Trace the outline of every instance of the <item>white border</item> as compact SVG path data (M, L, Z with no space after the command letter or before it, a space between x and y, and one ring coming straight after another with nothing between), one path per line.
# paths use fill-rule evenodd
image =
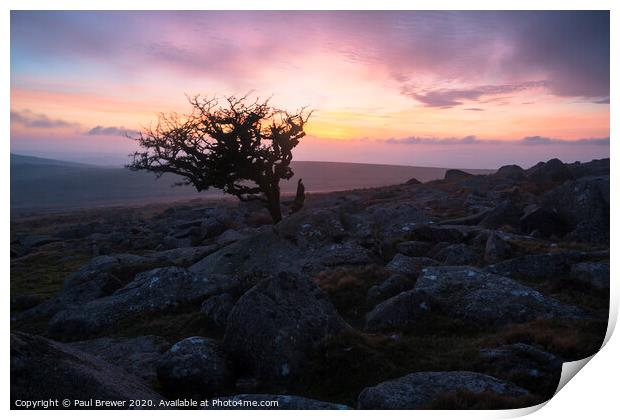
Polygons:
M611 10L611 75L619 74L618 59L619 21L613 1L594 0L584 1L569 0L559 1L528 0L499 2L486 0L439 0L414 2L402 0L362 1L322 0L289 2L281 1L253 1L229 0L225 2L212 2L193 0L178 0L171 2L152 0L147 3L128 0L88 1L68 0L51 2L42 0L30 0L16 1L4 1L5 10L1 17L0 26L4 40L2 46L5 59L2 69L4 97L10 99L10 69L8 64L10 55L10 10L44 9L121 10L150 9L165 10L232 9L295 9L299 10L324 9L354 10L358 9L469 10L489 9L528 10ZM616 387L618 383L620 344L612 337L602 351L579 374L579 378L570 382L548 403L535 408L509 411L429 412L384 412L366 411L344 412L322 412L321 417L352 416L359 418L372 418L385 415L400 418L503 418L521 416L535 411L531 418L545 419L566 418L582 419L586 417L606 419L617 417L618 409ZM2 155L4 174L0 182L2 196L9 197L10 191L10 142L9 101L5 99L4 111L1 115L4 138L5 151ZM196 418L212 417L221 418L251 417L268 419L288 417L292 412L258 411L222 411L218 412L182 412L184 416ZM2 253L5 259L4 274L5 308L9 307L9 280L10 274L9 253L10 209L8 203L2 206ZM1 349L3 358L2 405L6 411L9 407L9 316L5 313L4 330ZM42 416L52 419L81 418L85 415L94 418L106 418L111 414L104 412L69 412L53 411L25 412L11 411L10 416L17 418L28 418ZM609 338L617 317L618 307L617 267L612 263L612 304L608 334ZM612 98L610 136L613 140L618 130L615 101L618 96L618 84L612 75L611 94ZM132 417L166 418L171 414L180 415L180 411L173 412L115 412L113 416ZM611 215L619 209L615 172L612 165L611 202ZM612 260L617 241L619 224L613 217L611 223ZM301 419L315 417L316 413L304 412L294 412ZM612 139L611 152L616 147Z

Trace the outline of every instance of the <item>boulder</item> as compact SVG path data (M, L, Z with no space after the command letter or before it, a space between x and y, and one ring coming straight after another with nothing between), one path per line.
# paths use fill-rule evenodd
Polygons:
M451 169L447 170L444 176L444 180L451 181L458 181L472 177L473 175L464 171L456 169Z
M161 251L153 252L146 255L160 261L164 261L166 265L171 265L184 267L188 267L218 249L220 247L213 245L206 246L184 247Z
M451 214L455 211L459 213L463 211L476 212L481 210L479 196L473 193L469 194L464 197L459 194L455 194L451 193L437 198L430 203L429 207L435 211L445 213L441 215L446 217L446 214ZM460 181L459 184L460 185L468 181Z
M610 161L609 157L604 159L596 159L589 162L583 163L577 162L568 165L575 178L590 176L604 176L609 175L610 171Z
M427 253L428 257L434 259L434 256L440 252L446 247L452 244L448 242L437 242L431 247Z
M527 255L507 260L488 266L487 270L493 273L522 280L535 281L556 278L568 275L572 264L585 258L585 255L579 252L571 251L563 252L540 254Z
M188 248L196 245L196 241L192 239L192 238L188 236L180 238L170 235L164 237L162 241L164 245L168 248Z
M486 229L481 229L480 231L472 235L471 239L468 241L468 245L472 248L478 250L484 250L486 243L488 239L495 231Z
M610 179L608 175L603 177L587 177L566 183L549 191L542 196L541 203L542 207L559 215L569 227L570 232L565 238L582 242L588 242L600 244L608 244L610 236Z
M167 261L152 257L141 256L129 254L116 254L112 255L104 255L95 257L91 261L74 273L66 277L64 281L65 288L90 281L96 278L102 273L108 273L126 282L130 281L135 274L144 271L169 264Z
M241 232L237 230L229 229L220 234L216 239L215 237L215 242L217 245L224 246L228 245L237 241L243 239L249 235L245 232Z
M455 243L463 241L466 235L463 231L455 227L443 226L435 226L426 224L428 225L418 225L409 229L411 239L427 242L444 242Z
M360 206L356 209L349 212L343 212L342 217L341 215L343 226L348 233L362 244L369 245L373 245L376 239L375 234L376 226L370 215L365 211L360 211Z
M190 244L194 246L198 245L203 241L217 236L224 232L227 228L227 224L215 217L209 217L205 219L198 219L187 221L183 221L177 224L174 229L169 232L171 237L178 239L188 239Z
M97 357L109 363L122 368L128 372L144 380L149 383L153 383L157 379L156 368L156 364L160 357L170 346L167 340L161 337L149 335L130 338L110 338L106 337L85 341L76 342L69 344L73 348Z
M227 204L220 205L216 207L211 207L205 208L203 212L198 214L197 216L209 220L214 220L227 227L230 227L234 225L239 225L246 212L254 208L253 206L260 208L260 203L239 202L235 208Z
M74 239L78 239L86 237L90 235L95 231L96 227L94 224L74 224L55 232L53 236L66 240Z
M496 233L493 233L488 236L485 246L484 260L488 263L495 263L510 257L512 250L512 248L510 244L501 238L501 236Z
M433 298L429 295L423 292L418 292L414 290L411 290L401 293L379 304L370 312L366 315L365 322L365 331L372 332L397 331L403 331L415 326L415 323L424 322L424 318L428 315L436 304Z
M207 256L190 267L191 272L204 275L217 274L235 274L254 273L266 276L276 274L281 271L301 272L301 261L303 256L298 247L269 228L264 231L233 243Z
M573 175L568 166L558 159L552 159L543 164L539 164L531 168L526 171L529 180L537 182L562 182L573 179Z
M570 277L575 280L588 285L596 289L603 290L608 290L610 287L610 266L609 262L583 262L572 265L570 272Z
M352 240L340 240L333 242L334 238L324 231L318 228L312 234L310 230L301 232L298 237L293 237L287 234L288 239L283 238L283 234L269 228L262 232L235 242L213 253L189 268L193 272L204 274L250 274L266 276L273 275L283 271L299 273L317 273L331 267L343 265L362 265L371 263L377 259L369 250Z
M19 332L11 333L10 348L11 406L16 409L15 400L37 401L52 399L65 400L87 400L94 399L111 402L125 402L118 408L129 408L129 400L150 400L157 404L163 398L151 390L137 377L112 364L63 344L40 337ZM72 404L69 408L76 408Z
M491 209L485 208L486 209L479 210L475 213L467 216L443 220L437 224L442 225L478 225L489 213Z
M211 326L219 330L225 330L227 319L229 314L232 310L236 301L235 297L230 293L223 293L210 297L204 301L201 307L201 312L205 314Z
M226 392L232 387L234 380L228 362L217 343L212 339L201 337L189 337L173 345L160 359L157 364L157 376L166 394L173 396L194 396L199 398Z
M409 201L390 201L388 202L372 205L367 208L370 218L376 227L380 238L386 241L392 241L397 238L407 238L413 228L421 224L428 223L429 219L415 202Z
M288 395L256 394L242 394L226 397L217 397L210 399L210 409L238 409L236 410L250 409L254 410L259 409L264 409L271 410L275 409L298 410L346 410L351 408L345 405L322 401L298 396Z
M88 282L73 284L64 288L59 297L63 300L65 304L70 303L78 304L87 302L94 299L112 294L117 290L121 288L125 283L115 275L104 271L103 272L91 275Z
M201 240L209 239L217 236L221 234L227 230L227 227L225 223L217 218L213 217L202 220L200 227L200 234Z
M483 374L464 371L452 371L450 372L420 372L407 375L403 377L381 383L373 387L365 388L358 397L358 409L418 409L429 408L441 397L453 395L459 391L466 391L476 394L486 393L490 392L499 396L516 398L528 395L527 391L511 383Z
M480 262L480 255L475 251L465 244L459 243L461 244L452 244L445 247L433 255L435 259L447 265L473 265Z
M189 239L190 246L194 246L198 244L203 241L202 231L200 226L190 226L188 227L184 227L178 230L175 230L171 232L170 236L176 239Z
M522 285L511 279L472 267L465 266L429 267L424 269L417 281L414 292L425 293L436 301L439 305L433 305L431 309L438 307L443 313L481 328L496 327L512 323L528 322L537 318L578 318L586 316L585 312L579 309L562 303L552 298L546 297L537 291Z
M526 172L520 166L516 165L506 165L499 168L498 171L493 175L497 178L515 180L520 180L526 177Z
M326 244L331 244L340 242L348 235L341 221L339 213L333 209L314 209L306 208L282 220L277 226L277 230L280 236L287 239L302 249L306 249L319 248Z
M496 377L507 380L536 393L548 394L554 392L559 381L562 369L563 360L556 356L531 345L520 343L515 343L492 348L487 348L480 350L479 360L479 366L481 370Z
M414 278L418 276L422 268L429 266L439 265L436 260L424 257L410 257L400 254L396 254L392 260L384 267L390 272L405 275Z
M339 334L350 328L342 319L322 291L308 279L288 273L281 273L262 281L248 291L238 300L229 316L224 341L224 349L237 365L247 370L257 377L268 380L278 380L295 378L305 366L308 355L328 337Z
M367 265L377 260L370 251L354 241L347 241L340 243L329 244L317 249L304 252L304 268L312 268L315 272L320 271L324 267L334 267L344 265Z
M401 274L394 274L380 284L373 286L369 289L367 296L367 301L371 306L375 306L376 304L394 296L404 291L412 289L415 285L415 279Z
M53 315L60 311L76 306L82 305L91 301L110 295L123 286L123 282L115 276L109 273L104 272L100 273L93 273L89 281L75 284L65 287L61 293L25 311L13 315L11 320L16 321L38 317L48 317Z
M490 229L498 229L507 226L519 228L521 223L520 219L522 215L522 205L509 199L507 199L499 203L496 207L489 211L479 225L482 227Z
M201 219L195 219L193 220L180 220L174 224L174 228L178 230L181 230L193 227L198 227L202 224L203 220Z
M427 252L428 252L432 245L428 242L416 241L404 241L406 242L401 242L396 245L396 251L401 254L411 257L418 257L425 256Z
M221 293L236 286L236 279L225 276L208 276L198 275L177 267L169 267L149 271L136 276L135 280L113 294L102 298L91 301L83 305L69 308L55 314L48 324L48 332L52 337L64 340L75 340L84 339L98 333L122 320L138 314L157 312L168 310L183 305L200 302L212 295Z
M36 247L55 242L61 241L63 239L55 236L45 235L26 235L19 239L20 244L26 252L31 249Z
M534 231L538 231L544 237L549 237L553 235L560 236L560 237L567 233L568 229L568 226L556 212L547 210L534 205L526 209L523 215L520 219L520 227L521 231L528 234Z

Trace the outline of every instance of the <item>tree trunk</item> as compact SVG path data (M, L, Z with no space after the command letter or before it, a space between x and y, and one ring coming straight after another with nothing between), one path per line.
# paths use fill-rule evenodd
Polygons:
M270 214L272 218L274 224L278 223L282 218L280 203L280 193L279 186L276 184L270 186L268 190L265 194L267 199L267 206Z

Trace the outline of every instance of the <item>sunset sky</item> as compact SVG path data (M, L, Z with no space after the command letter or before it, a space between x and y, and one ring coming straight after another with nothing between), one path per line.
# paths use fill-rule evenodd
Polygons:
M253 96L272 97L272 104L292 110L304 105L316 110L295 156L297 160L341 161L491 169L510 162L528 166L555 156L567 161L609 157L609 12L129 12L11 12L11 151L15 153L103 164L123 164L136 145L121 134L137 130L155 120L158 112L189 112L185 94L226 95L254 91Z

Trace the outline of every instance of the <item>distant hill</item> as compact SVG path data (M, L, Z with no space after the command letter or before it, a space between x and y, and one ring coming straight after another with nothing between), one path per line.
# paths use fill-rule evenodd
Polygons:
M189 186L170 187L181 179L173 175L165 175L157 181L153 174L145 172L133 172L121 167L98 166L27 156L11 154L11 211L48 211L156 201L164 201L202 197L223 197L221 191L215 190L199 193ZM292 164L295 175L292 179L282 184L282 194L294 193L299 177L303 178L307 192L323 192L382 186L403 183L412 177L424 182L443 177L447 168L438 168L350 163L299 161ZM471 173L488 173L493 171L485 170L466 170Z

